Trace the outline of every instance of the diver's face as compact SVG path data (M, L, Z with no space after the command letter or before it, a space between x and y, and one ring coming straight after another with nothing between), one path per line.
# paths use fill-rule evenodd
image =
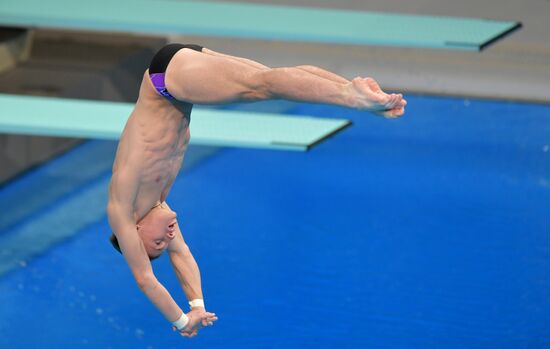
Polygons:
M150 258L155 258L161 255L163 251L167 248L170 241L175 237L177 226L177 214L165 205L159 205L151 210L138 224L138 232L144 244L146 250Z

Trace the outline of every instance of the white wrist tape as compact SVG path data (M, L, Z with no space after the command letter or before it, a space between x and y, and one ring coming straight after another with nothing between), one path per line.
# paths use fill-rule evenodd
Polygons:
M189 319L186 315L185 313L182 313L181 317L177 320L171 323L176 327L177 330L181 330L184 328L185 328L189 321Z
M202 299L195 299L191 301L190 300L189 304L192 310L195 307L200 307L205 308L204 300Z

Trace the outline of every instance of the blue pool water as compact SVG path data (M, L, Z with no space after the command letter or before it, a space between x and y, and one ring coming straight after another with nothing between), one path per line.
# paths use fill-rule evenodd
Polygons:
M207 307L219 315L220 321L191 341L178 336L138 290L121 256L108 245L109 228L103 209L115 143L92 141L0 188L0 348L340 348L550 348L550 106L458 99L409 96L408 115L393 122L343 108L303 104L289 105L288 113L351 118L354 126L306 153L242 149L211 149L195 147L190 150L190 161L175 183L168 202L179 212L181 229L200 266ZM153 263L157 276L182 306L186 303L166 256Z

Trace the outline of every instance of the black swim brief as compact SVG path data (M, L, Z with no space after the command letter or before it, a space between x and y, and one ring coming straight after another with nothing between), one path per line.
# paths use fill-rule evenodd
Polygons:
M172 100L176 99L167 91L165 84L165 72L173 56L181 49L186 48L201 52L203 48L202 46L191 44L179 44L175 43L173 44L169 44L160 49L155 55L152 60L149 67L149 74L152 82L157 92L168 99Z

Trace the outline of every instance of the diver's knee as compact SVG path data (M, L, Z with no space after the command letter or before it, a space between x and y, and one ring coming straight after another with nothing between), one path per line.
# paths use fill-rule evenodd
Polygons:
M250 90L249 94L251 100L264 100L273 98L274 85L274 81L276 72L274 68L266 68L268 69L259 70L255 71L251 80L252 81Z

